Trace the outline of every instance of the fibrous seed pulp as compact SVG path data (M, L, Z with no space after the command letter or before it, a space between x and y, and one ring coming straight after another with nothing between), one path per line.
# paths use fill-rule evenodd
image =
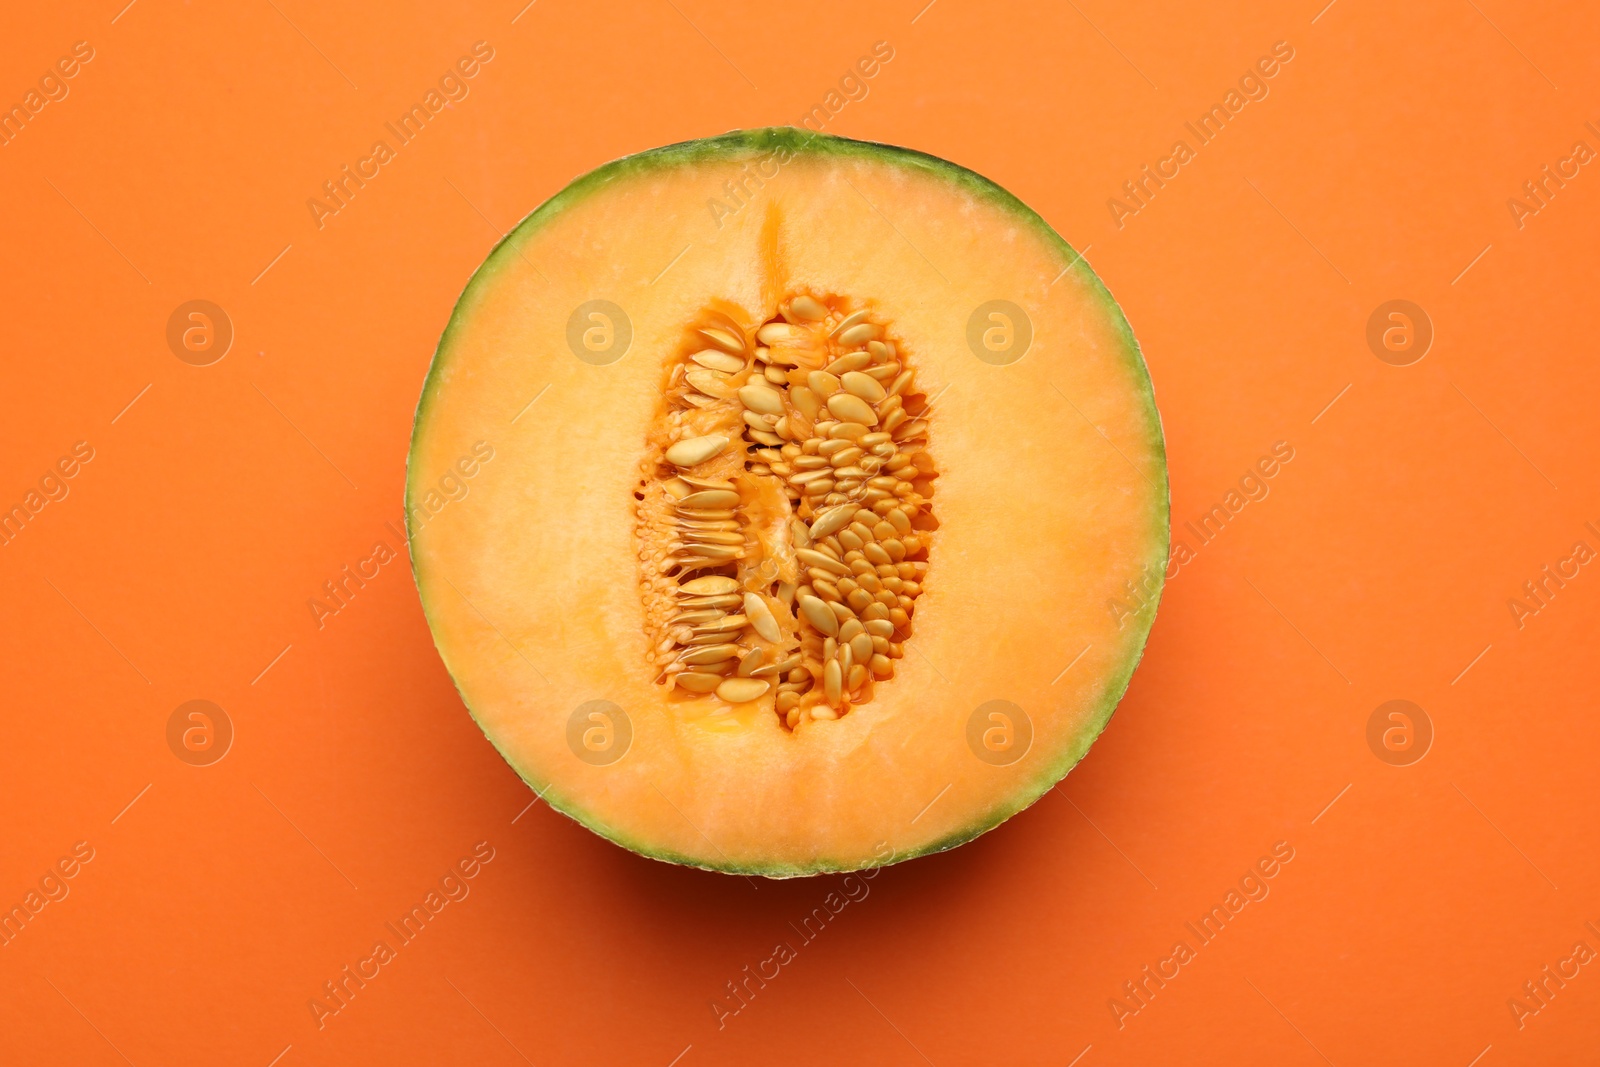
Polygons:
M797 292L779 303L776 314L750 329L738 308L711 306L687 330L681 350L666 360L662 407L648 435L637 497L641 587L655 679L689 700L711 695L729 706L767 700L786 727L837 719L871 700L875 687L893 678L926 582L928 550L938 525L929 504L937 471L928 448L929 410L906 352L868 308L840 297Z

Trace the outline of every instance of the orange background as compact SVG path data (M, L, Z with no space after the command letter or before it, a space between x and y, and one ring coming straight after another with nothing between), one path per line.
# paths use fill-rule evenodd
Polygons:
M0 906L12 907L80 840L95 856L0 954L0 1062L22 1064L674 1063L1101 1064L1197 1063L1510 1065L1576 1062L1600 1041L1600 965L1585 966L1520 1027L1507 1001L1600 927L1594 674L1600 580L1588 565L1520 629L1506 602L1581 539L1600 549L1593 313L1600 179L1588 165L1519 230L1505 202L1600 123L1600 9L1579 3L1209 4L737 4L715 2L392 4L342 12L299 0L109 2L18 8L0 44L0 101L15 102L79 39L96 55L0 154L3 266L0 504L17 503L78 440L95 456L0 554L6 741L0 753ZM1016 192L1082 250L1122 304L1144 347L1169 437L1175 538L1280 439L1296 458L1170 582L1145 659L1115 720L1079 770L1032 809L972 845L887 870L720 1030L711 1005L839 882L758 883L648 862L598 839L533 799L471 723L435 653L402 557L318 630L306 600L394 533L412 412L431 352L459 289L502 231L576 175L621 154L738 127L798 121L880 39L896 55L826 129L916 147L970 166ZM304 204L479 39L496 50L469 90L320 231ZM1296 56L1147 206L1117 229L1105 204L1280 39ZM482 840L495 857L420 936L320 1029L306 1004ZM1209 946L1120 1027L1109 1003L1280 840L1295 856ZM1391 367L1367 348L1368 314L1396 297L1422 305L1437 335L1420 363ZM168 315L196 297L222 305L237 334L225 359L197 368L167 349ZM190 767L167 748L167 718L192 698L220 704L237 733L220 763ZM1437 735L1421 762L1392 767L1367 747L1367 717L1390 698L1418 703Z

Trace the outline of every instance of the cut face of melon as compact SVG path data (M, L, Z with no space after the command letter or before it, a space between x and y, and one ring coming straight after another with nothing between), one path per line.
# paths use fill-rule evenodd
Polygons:
M645 630L661 684L681 690L667 695L688 702L710 692L726 705L750 704L772 693L774 710L788 730L816 720L835 720L872 696L893 674L912 632L915 603L928 579L928 553L937 524L931 497L938 472L929 445L934 412L917 384L910 356L867 306L826 294L796 293L781 301L774 317L749 332L736 311L705 310L668 366L662 406L649 431L642 469L638 531Z
M533 213L493 252L468 285L441 341L419 405L408 470L407 506L417 584L436 643L472 714L505 758L548 803L613 841L654 858L732 872L783 877L880 865L963 843L1032 803L1083 756L1123 695L1154 618L1168 551L1167 481L1161 432L1146 370L1126 320L1087 265L1034 213L985 178L925 155L792 129L746 131L631 156L584 176Z

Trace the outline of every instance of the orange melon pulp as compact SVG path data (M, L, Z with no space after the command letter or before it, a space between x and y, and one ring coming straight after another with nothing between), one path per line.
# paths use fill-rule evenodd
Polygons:
M509 763L546 802L611 840L650 857L729 872L786 877L880 865L951 847L992 828L1039 797L1083 756L1124 693L1154 619L1168 548L1168 496L1162 436L1146 369L1127 321L1087 264L1037 215L996 185L953 164L907 150L788 129L761 129L672 146L621 159L580 178L521 222L471 278L442 337L418 407L408 468L407 507L416 580L434 640L473 717Z

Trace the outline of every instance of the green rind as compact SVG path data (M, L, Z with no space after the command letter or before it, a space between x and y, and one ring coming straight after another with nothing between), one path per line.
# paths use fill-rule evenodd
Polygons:
M1118 676L1110 678L1092 727L1081 730L1068 750L1025 783L1010 802L992 810L968 827L911 852L894 854L885 864L845 863L823 858L807 864L711 864L629 838L588 815L577 803L538 786L486 730L484 735L519 776L552 807L598 835L648 858L722 873L787 878L848 872L950 850L991 830L1035 802L1075 767L1107 726L1141 661L1164 585L1170 542L1170 497L1163 429L1142 351L1121 308L1084 259L1043 218L1007 190L971 170L929 154L897 146L845 138L792 127L769 127L744 130L655 148L609 162L576 179L530 213L497 243L464 288L437 345L414 416L412 446L408 453L405 504L408 539L412 536L412 461L421 427L446 360L452 337L473 306L478 289L492 280L502 265L549 220L620 179L678 164L778 151L868 157L936 175L977 196L994 202L1034 228L1045 242L1058 248L1065 268L1080 271L1121 333L1128 364L1140 386L1153 439L1147 443L1160 461L1160 552L1154 559L1161 583L1138 614L1146 630ZM413 554L412 567L425 615L430 615ZM452 672L452 679L474 721L482 725Z

